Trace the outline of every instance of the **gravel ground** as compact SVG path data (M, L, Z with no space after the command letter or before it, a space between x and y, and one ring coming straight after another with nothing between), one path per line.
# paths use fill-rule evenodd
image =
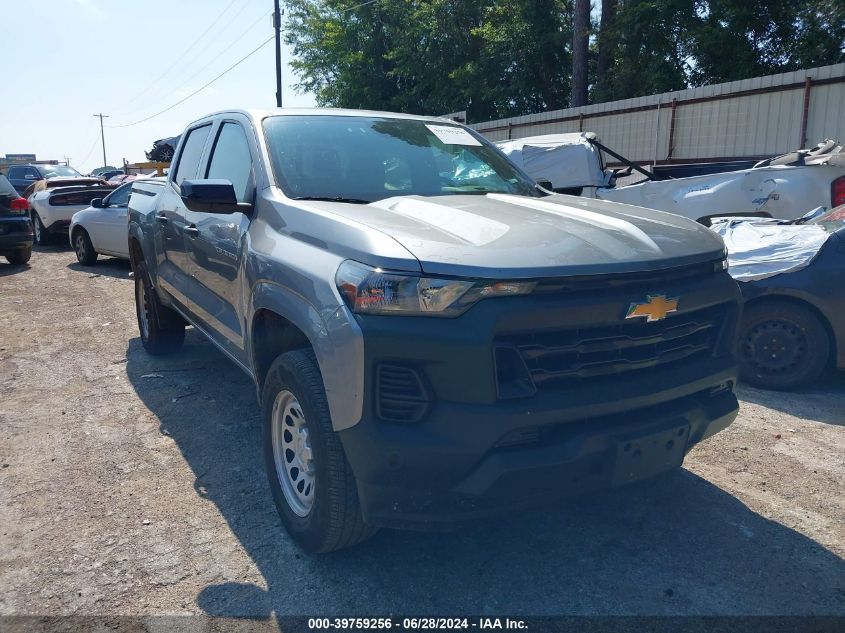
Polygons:
M443 534L383 531L363 545L328 556L310 557L297 550L280 526L266 484L259 442L259 411L251 382L197 333L189 330L184 353L162 360L145 355L138 338L128 264L102 259L95 268L81 268L70 249L39 249L28 268L0 267L0 614L137 615L200 613L230 615L522 614L702 614L845 614L845 375L830 375L821 386L793 395L742 388L740 417L731 428L691 451L683 470L651 482Z

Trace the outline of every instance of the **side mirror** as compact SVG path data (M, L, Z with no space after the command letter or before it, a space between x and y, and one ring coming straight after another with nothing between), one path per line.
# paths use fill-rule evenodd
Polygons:
M184 180L180 187L180 195L187 208L192 211L221 214L230 214L236 212L248 213L253 205L238 202L232 183L224 179L205 179L203 180Z
M103 208L105 207L103 198L93 198L90 203L90 206L94 208Z
M541 178L534 181L540 187L548 191L553 191L553 186L552 182L547 179Z

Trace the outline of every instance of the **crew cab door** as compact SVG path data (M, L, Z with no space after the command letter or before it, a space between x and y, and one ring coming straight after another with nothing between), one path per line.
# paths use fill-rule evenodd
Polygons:
M192 276L190 297L195 311L213 337L236 358L245 361L242 314L243 310L241 286L239 279L245 246L245 235L250 225L250 214L239 212L225 214L204 212L200 210L188 210L187 217L189 234L185 244L191 263ZM199 179L225 179L233 184L238 202L252 203L255 196L254 160L244 125L240 121L227 119L220 122L214 133L214 139L205 171L199 175Z
M186 233L189 223L186 216L188 211L180 195L180 186L183 181L196 178L212 128L211 122L188 130L186 140L182 145L174 171L159 199L155 220L156 242L161 245L162 259L158 269L158 277L160 285L173 299L190 310L189 292L191 277L191 266L186 249Z

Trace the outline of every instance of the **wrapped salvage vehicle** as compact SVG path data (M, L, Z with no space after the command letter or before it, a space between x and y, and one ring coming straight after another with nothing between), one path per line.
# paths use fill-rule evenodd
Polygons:
M770 219L749 219L731 218L715 223L712 228L724 238L728 250L731 274L738 281L745 301L739 339L739 370L741 380L754 386L772 389L791 389L813 383L829 365L845 369L845 204L808 221L781 222Z

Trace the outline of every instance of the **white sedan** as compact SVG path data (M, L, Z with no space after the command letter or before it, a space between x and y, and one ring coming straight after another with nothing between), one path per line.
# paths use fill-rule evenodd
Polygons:
M80 263L87 266L95 264L99 254L129 259L128 244L128 203L133 182L127 182L111 192L107 197L92 200L89 207L73 214L69 230L70 241Z

